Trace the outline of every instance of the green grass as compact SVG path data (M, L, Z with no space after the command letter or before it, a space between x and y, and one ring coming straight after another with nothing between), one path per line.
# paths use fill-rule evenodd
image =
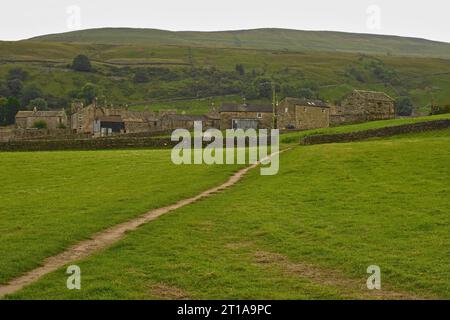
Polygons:
M82 269L82 290L68 291L65 285L67 277L64 268L47 276L9 298L16 299L41 298L48 299L134 299L173 298L178 291L191 298L208 299L284 299L317 298L328 299L353 297L332 282L336 273L347 279L358 282L363 289L367 277L366 268L373 264L380 266L382 274L382 288L429 297L450 298L450 258L448 248L450 229L449 211L450 139L447 130L432 133L409 135L387 139L354 143L297 147L281 155L280 173L275 176L260 176L258 170L252 171L242 182L225 192L180 209L140 228L109 249L77 263ZM323 277L318 280L303 271L287 272L281 265L311 265L318 270L325 270ZM284 258L277 260L257 260L254 254L269 252Z
M450 114L443 114L441 115L436 115L423 117L411 118L404 118L388 120L376 121L368 122L357 124L339 126L320 129L309 130L296 132L288 133L281 135L280 140L281 143L286 145L299 143L301 139L307 136L313 135L328 134L332 134L347 133L357 131L361 131L373 129L377 129L385 127L402 125L436 120L445 119L450 119Z
M236 170L238 166L177 166L172 164L169 150L141 150L137 151L55 152L15 153L0 153L2 191L0 195L0 257L0 283L5 283L10 279L36 267L47 257L60 252L75 242L88 238L94 233L147 212L151 209L167 205L196 194L224 181Z

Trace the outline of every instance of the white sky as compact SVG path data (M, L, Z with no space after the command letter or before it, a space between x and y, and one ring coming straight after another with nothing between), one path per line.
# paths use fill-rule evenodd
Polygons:
M400 35L450 42L450 1L445 0L281 0L120 0L2 0L0 6L0 40L17 40L45 34L72 31L76 28L81 29L104 27L136 27L172 30L230 30L269 27L287 28L305 30L325 30ZM77 11L70 10L72 5L80 8L79 20Z

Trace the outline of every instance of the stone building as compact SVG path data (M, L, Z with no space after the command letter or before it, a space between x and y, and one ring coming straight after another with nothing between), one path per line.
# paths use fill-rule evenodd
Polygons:
M98 107L93 104L85 107L81 105L75 105L71 119L71 128L73 132L104 136L104 135L124 133L133 133L157 131L161 130L161 122L158 116L155 112L146 110L140 111L112 108Z
M286 98L277 105L277 127L282 130L287 129L295 129L304 130L329 127L330 107L324 102L319 100L315 100L292 98Z
M355 90L345 97L342 101L340 105L333 108L331 116L331 124L336 125L371 121L392 119L395 118L395 110L394 99L393 99L385 93L381 92L369 91Z
M33 128L37 122L45 122L47 126L47 129L53 130L57 129L64 128L68 125L68 118L64 110L58 111L38 111L35 107L33 111L20 111L15 115L16 128L21 129L29 129Z
M245 130L250 128L257 129L271 129L273 126L273 119L274 117L272 105L256 105L223 103L219 111L220 117L220 130L231 129L243 129Z

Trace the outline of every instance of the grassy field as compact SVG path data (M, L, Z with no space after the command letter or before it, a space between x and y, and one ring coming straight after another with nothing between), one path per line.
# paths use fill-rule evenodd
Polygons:
M38 266L44 258L56 254L75 242L88 238L94 233L147 212L151 209L174 203L178 200L186 198L224 181L236 170L238 166L177 166L172 164L169 150L142 150L138 151L57 152L13 153L0 153L2 190L0 197L0 257L0 283L5 283L10 279Z
M312 299L374 298L373 294L364 289L367 277L366 268L375 264L381 267L383 293L395 292L407 297L450 298L449 243L450 228L448 195L449 191L450 130L444 130L355 143L295 147L281 155L280 174L263 178L255 169L242 182L223 193L180 209L144 226L107 250L77 263L82 269L82 290L68 291L65 285L67 277L64 269L55 272L8 298L83 299L95 298L106 299L203 298L214 299L261 299L265 298Z

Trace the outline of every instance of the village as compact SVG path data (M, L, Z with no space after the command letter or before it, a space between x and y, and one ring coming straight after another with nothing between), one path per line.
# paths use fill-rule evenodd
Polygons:
M183 129L192 130L195 122L201 122L204 129L216 128L221 130L232 129L279 129L283 131L319 129L333 126L379 120L395 119L394 99L382 92L355 90L342 100L341 104L336 106L320 100L288 97L274 104L222 103L220 107L211 106L210 113L203 115L180 114L175 110L162 110L158 111L142 110L130 110L126 108L116 108L97 104L96 99L91 105L85 105L81 102L73 103L69 114L63 109L59 111L45 111L35 108L30 111L20 111L16 114L14 128L0 132L0 140L5 141L24 140L28 139L79 138L88 139L124 135L144 135L155 136L169 133L176 129Z

